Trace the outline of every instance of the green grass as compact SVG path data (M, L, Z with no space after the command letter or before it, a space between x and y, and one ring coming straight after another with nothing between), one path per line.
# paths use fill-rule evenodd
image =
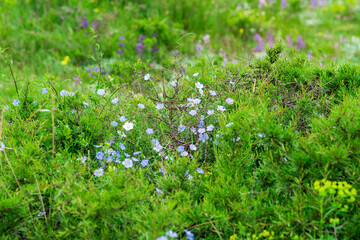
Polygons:
M91 1L23 1L7 0L0 3L1 44L0 117L0 230L2 239L157 239L171 230L179 235L178 239L192 239L190 230L196 239L357 239L360 234L359 176L360 142L360 76L358 40L359 5L349 0L343 3L329 2L325 8L300 8L300 1L289 1L283 10L278 2L260 9L256 0L237 8L237 1ZM265 51L255 52L254 34L259 33L265 41L267 31L271 31L275 40L291 35L294 40L300 34L305 40L306 48L298 51L279 42ZM95 32L81 26L81 20L85 15L90 22L99 21ZM196 45L207 33L211 40L197 57ZM135 50L139 35L144 35L144 51L139 59ZM94 71L91 77L86 69L103 68L103 77ZM119 41L125 43L123 55L117 55ZM340 43L340 36L347 37L347 42ZM222 47L228 62L219 53ZM345 21L337 18L338 14L349 19ZM159 52L150 52L154 46L159 48ZM73 76L79 77L79 83L75 83ZM67 55L70 60L61 65ZM317 21L309 25L310 18ZM313 58L307 56L311 49Z

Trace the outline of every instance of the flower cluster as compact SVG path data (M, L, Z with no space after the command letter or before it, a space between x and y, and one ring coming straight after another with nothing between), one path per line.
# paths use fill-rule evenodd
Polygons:
M351 186L351 185L344 181L330 181L323 179L320 181L315 181L314 185L314 189L319 192L320 196L325 196L328 194L338 197L341 201L346 200L350 203L354 202L357 194L357 190Z

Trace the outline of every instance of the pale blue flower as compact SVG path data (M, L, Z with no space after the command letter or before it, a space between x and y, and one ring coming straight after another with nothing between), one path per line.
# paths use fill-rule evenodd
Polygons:
M141 154L141 151L137 151L133 153L133 155L137 155Z
M136 162L137 162L139 161L140 160L134 157L132 157L132 160Z
M20 104L20 100L14 100L13 103L14 106L18 106Z
M48 91L45 87L42 91L42 95L43 93L44 95L48 93Z
M209 125L208 127L207 125L206 131L213 131L214 127L213 125Z
M200 74L198 73L194 73L193 76L196 77Z
M160 110L164 108L164 104L162 103L158 103L156 107L157 110Z
M84 108L89 105L87 102L83 102L83 104Z
M115 127L118 126L118 122L114 121L113 122L112 120L111 125Z
M104 172L103 168L100 168L96 170L95 169L94 174L95 176L99 177L103 176Z
M178 236L179 235L175 232L171 230L170 230L166 232L167 235L172 238L177 238Z
M142 160L140 164L141 164L142 167L144 167L148 165L149 164L149 160L145 159L143 160Z
M103 96L105 94L105 90L103 89L99 89L97 92L97 94Z
M193 144L192 144L189 146L192 151L196 151L197 149L197 147Z
M60 96L65 97L67 95L67 91L66 90L62 90L60 93Z
M162 236L156 239L157 240L167 240L169 239L165 236Z
M213 115L214 114L214 110L208 110L207 113L209 116Z
M144 104L139 103L138 106L140 109L144 109L145 108Z
M124 144L122 143L119 144L120 149L124 151L125 149L126 151L126 148Z
M114 104L118 103L119 99L118 98L114 98L112 101L113 105Z
M179 154L182 156L188 156L188 152L187 151L183 151Z
M195 87L199 89L201 89L205 86L199 82L197 82L196 84L195 82Z
M124 116L122 116L119 118L120 122L124 122L128 119Z
M196 169L199 174L204 174L204 171L200 168L198 168Z
M233 125L233 122L231 122L227 124L226 123L226 127L231 127L229 126Z
M209 91L210 95L215 96L216 96L216 92L212 90Z
M3 109L3 113L4 112L8 110L9 110L9 106L7 105L5 105Z
M222 111L223 112L227 110L223 107L224 106L218 105L217 109L218 111Z
M149 128L147 128L146 132L149 136L150 135L154 133L153 129Z
M192 116L194 116L198 113L197 112L196 110L192 110L188 113Z
M190 231L186 229L184 229L185 234L186 233L188 240L193 240L194 238L194 234Z
M179 133L180 132L183 132L184 131L186 127L184 125L180 125L178 128Z
M177 81L172 81L171 84L174 88L175 87L177 86Z
M201 101L201 99L197 98L193 100L194 105L195 104L199 104Z
M205 128L199 128L198 131L198 133L202 134L206 132Z
M234 100L230 98L227 98L226 101L227 104L232 105L234 102Z
M73 92L71 92L70 96L71 94L71 97L75 96L75 93Z
M182 152L186 149L185 148L183 145L180 145L177 149L177 151L181 153Z
M105 156L103 152L97 152L96 154L96 158L100 160L102 160L104 157Z
M161 189L157 188L155 188L156 192L157 192L162 194L163 192Z
M264 135L259 133L257 134L260 138L264 138L266 136Z
M123 164L125 168L132 168L133 166L133 161L132 160L127 158L128 159L126 159L121 163Z

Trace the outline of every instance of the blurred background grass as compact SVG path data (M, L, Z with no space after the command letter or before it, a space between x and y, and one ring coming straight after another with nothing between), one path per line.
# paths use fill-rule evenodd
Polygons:
M149 59L154 66L166 65L172 62L168 52L175 49L179 42L179 49L188 54L189 58L195 58L204 54L204 48L212 59L217 58L225 64L231 61L236 62L263 56L263 46L269 46L275 41L281 40L287 45L316 58L323 64L348 61L360 63L360 5L358 0L333 1L319 0L244 1L226 0L215 1L211 0L146 0L128 1L122 0L106 1L94 0L88 1L66 0L5 0L0 3L0 46L13 61L14 72L20 82L24 80L51 77L69 84L74 84L73 76L79 76L82 81L89 78L89 70L96 69L96 64L89 58L89 54L94 54L94 44L91 40L90 27L92 26L100 36L99 41L104 57L104 70L110 72L109 63L120 60L133 62L140 58L144 60ZM11 96L14 92L8 69L3 66L0 73L0 93L2 97ZM69 60L63 65L61 64L67 55Z

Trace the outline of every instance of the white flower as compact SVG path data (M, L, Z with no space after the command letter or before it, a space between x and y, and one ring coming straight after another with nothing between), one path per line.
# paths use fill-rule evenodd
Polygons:
M149 128L147 128L146 132L149 136L150 135L154 133L153 129Z
M199 89L201 89L205 86L199 82L197 82L196 84L195 82L195 87Z
M94 175L98 177L102 176L104 174L104 170L101 168L98 169L94 171Z
M140 109L144 109L145 107L143 104L139 103L138 106Z
M158 103L156 107L157 110L160 110L164 108L164 104L162 103Z
M123 164L125 168L129 168L133 167L133 161L130 159L126 158L122 163Z
M119 99L118 98L114 98L112 101L113 105L114 104L118 103Z
M208 110L207 113L209 116L213 115L214 114L214 110Z
M146 74L144 77L144 80L147 81L150 79L150 74Z
M87 102L83 102L83 104L84 108L89 105Z
M195 73L194 72L193 77L197 77L199 74L200 73Z
M188 113L192 116L194 116L198 113L197 112L196 110L192 110Z
M224 106L218 105L217 110L222 111L222 112L227 110L223 107Z
M103 89L99 89L97 92L97 94L102 96L103 95L105 94L105 90Z
M210 95L215 96L216 96L216 92L212 90L209 91Z
M125 122L125 125L124 123L123 128L127 131L132 130L134 125L134 123L129 122Z
M266 136L264 135L259 133L257 134L260 138L264 138Z
M67 95L67 91L66 90L62 90L60 93L60 96L65 97Z
M230 98L228 98L227 100L226 98L226 103L230 105L232 105L234 102L234 100Z

